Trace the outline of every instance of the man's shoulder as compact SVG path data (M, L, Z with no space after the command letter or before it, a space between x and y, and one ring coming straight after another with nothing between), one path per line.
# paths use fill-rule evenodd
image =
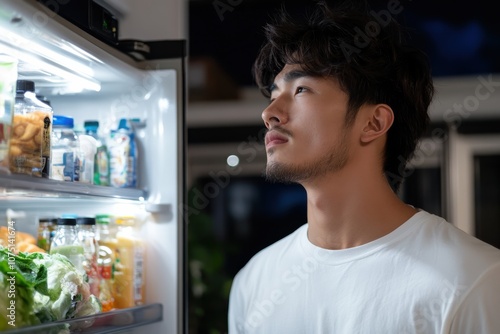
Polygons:
M422 218L422 227L419 234L424 238L417 238L414 240L425 240L423 245L427 252L431 252L434 259L439 260L447 266L456 266L466 270L472 274L474 272L478 273L482 272L490 267L500 263L500 249L496 248L465 232L447 221L441 217L426 213Z

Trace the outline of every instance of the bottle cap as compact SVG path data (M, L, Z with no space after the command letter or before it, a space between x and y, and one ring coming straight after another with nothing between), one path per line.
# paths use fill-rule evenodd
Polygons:
M52 218L42 217L44 218L39 218L39 224L57 224L57 218Z
M98 128L99 126L99 122L96 120L86 120L88 121L84 121L84 127L87 128Z
M73 128L74 126L74 120L72 117L59 115L53 115L53 127L60 127Z
M27 80L17 80L16 85L16 92L19 93L23 93L28 91L33 92L35 92L35 84L33 81Z
M129 130L130 128L129 124L130 124L128 119L122 118L121 120L120 118L118 129L124 129Z
M74 218L58 218L57 221L57 225L62 226L60 225L67 226L76 226L76 219Z
M80 225L95 225L96 223L96 219L92 217L78 217L76 220L77 224Z
M111 219L111 215L107 214L97 214L95 217L96 223L99 224L103 224L108 225L110 223Z
M133 216L119 216L118 218L117 216L115 221L117 225L128 226L133 226L135 223L135 217Z

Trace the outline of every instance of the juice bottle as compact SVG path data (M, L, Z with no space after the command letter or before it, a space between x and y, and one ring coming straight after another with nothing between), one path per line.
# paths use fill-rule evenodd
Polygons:
M121 216L116 218L117 232L116 237L117 243L115 251L116 260L115 264L114 283L114 290L115 306L118 308L126 308L144 304L145 300L145 276L144 272L145 250L143 240L138 237L138 231L135 224L135 218L131 216Z

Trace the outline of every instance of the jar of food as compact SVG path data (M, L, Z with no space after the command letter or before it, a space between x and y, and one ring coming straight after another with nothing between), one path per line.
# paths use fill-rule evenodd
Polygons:
M9 160L11 172L16 173L26 174L39 177L49 177L51 135L52 127L52 108L38 100L35 93L35 85L33 81L25 80L17 80L13 122L9 151Z
M50 249L50 245L54 234L55 226L56 222L57 224L57 219L53 218L40 218L39 221L37 240L37 246L49 253Z
M56 232L50 246L50 254L54 254L57 253L66 256L69 260L82 275L86 273L83 266L84 258L84 249L79 241L76 226L76 218L58 218Z

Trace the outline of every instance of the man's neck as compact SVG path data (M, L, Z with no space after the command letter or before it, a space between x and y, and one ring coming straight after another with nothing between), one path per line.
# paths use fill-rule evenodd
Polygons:
M326 176L318 180L303 184L307 192L308 239L316 246L327 249L343 249L358 246L369 242L388 234L400 226L417 212L414 208L402 202L392 190L383 175L355 174L341 171L332 175Z

